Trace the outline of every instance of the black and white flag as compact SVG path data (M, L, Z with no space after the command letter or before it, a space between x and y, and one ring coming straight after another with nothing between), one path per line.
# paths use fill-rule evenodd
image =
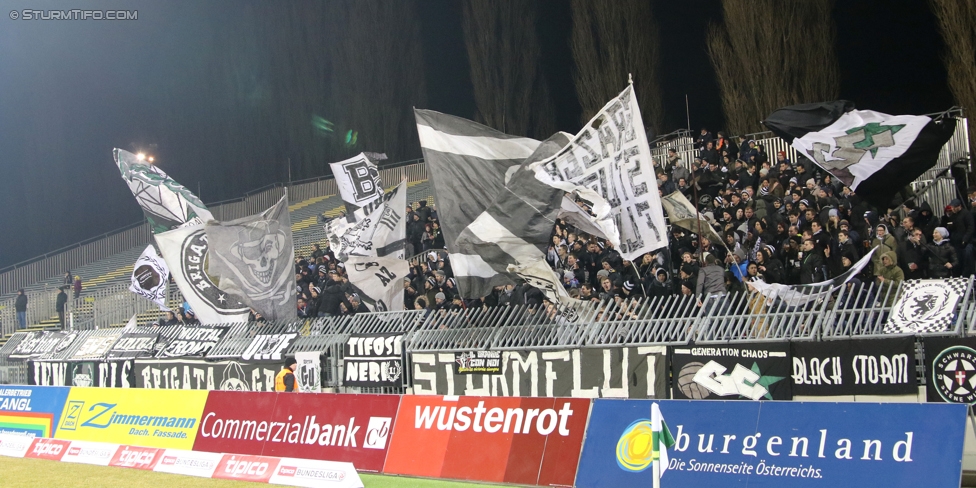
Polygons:
M319 351L301 352L295 353L296 367L294 373L296 381L296 390L303 393L317 393L321 392L322 378L322 353Z
M355 222L355 210L356 210L383 196L383 188L377 167L366 153L362 153L340 162L330 163L330 167L339 190L340 195L347 209L347 218L351 222Z
M532 163L530 167L539 181L568 192L574 192L593 204L592 211L601 227L611 234L607 236L624 258L635 261L643 254L668 245L668 235L647 139L633 86L630 85L601 109L568 144L553 156L545 160Z
M668 219L671 225L687 230L695 234L707 236L713 243L724 246L725 242L718 234L704 215L700 213L697 209L679 190L669 195L665 195L661 200L663 206L668 214Z
M747 282L747 286L763 295L768 300L778 300L784 303L789 307L799 307L811 302L828 296L861 272L869 263L874 252L878 248L873 248L863 257L844 273L830 280L823 282L801 285L768 284L761 280Z
M173 279L184 298L200 322L204 324L231 323L247 322L250 310L241 297L219 288L207 272L206 265L211 250L203 224L197 224L154 235L157 245L170 270Z
M949 332L957 315L956 307L960 299L965 296L970 282L970 278L951 278L949 279L923 280L908 280L902 285L900 298L892 308L883 331L889 334L911 334Z
M403 333L388 333L386 334L352 334L346 342L343 356L344 368L343 386L388 387L401 387L404 381Z
M169 277L169 270L163 258L159 256L153 246L149 245L135 263L131 277L129 290L159 305L162 310L170 310L166 305L166 287Z
M354 223L339 219L334 219L325 225L325 231L331 248L339 260L345 262L352 256L362 256L371 257L394 256L403 259L406 240L406 228L405 211L407 199L407 181L405 180L389 193L373 201L355 212Z
M288 205L287 193L275 205L262 213L228 222L210 221L205 228L210 247L210 257L208 272L220 279L221 287L228 292L240 295L244 301L271 321L288 321L297 318L296 299L296 288L294 284L294 249Z
M519 247L527 252L533 252L534 247L517 236L504 252L500 247L479 249L470 244L479 242L490 243L498 235L513 235L495 216L485 212L505 190L506 184L526 158L530 157L541 144L537 140L509 135L465 119L428 110L415 110L419 138L428 168L428 174L438 200L438 215L460 294L465 297L480 297L489 294L494 286L512 283L512 276L506 272L507 265L516 263L510 256L513 247ZM480 217L483 221L473 227L481 238L458 243L458 236ZM523 214L511 218L526 218Z
M403 278L409 274L409 263L405 260L394 256L374 257L360 257L356 256L349 259L346 263L346 269L350 283L359 295L363 304L373 312L403 310Z
M928 116L892 115L866 110L854 110L854 103L844 100L798 105L781 108L769 115L763 123L776 134L792 144L797 151L840 180L865 200L880 208L885 208L897 192L935 165L943 146L953 135L957 121L949 116L936 121Z

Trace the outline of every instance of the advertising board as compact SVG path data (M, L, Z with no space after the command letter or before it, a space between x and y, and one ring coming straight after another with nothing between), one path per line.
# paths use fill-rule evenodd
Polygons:
M537 485L573 485L590 403L589 399L549 398L408 396L402 398L392 435L384 472L391 474Z
M34 439L28 436L21 434L10 433L8 434L0 434L0 456L13 457L19 458L24 457L29 450Z
M61 458L61 462L66 462L107 466L112 459L119 448L119 444L113 444L100 442L82 441L71 441L71 444Z
M166 449L154 467L154 471L161 472L201 477L207 478L211 478L219 462L223 456L221 453L213 453L173 449Z
M70 446L71 442L62 440L36 437L24 457L50 460L55 461L60 461L67 451Z
M960 483L966 416L966 406L945 404L697 401L666 400L658 402L662 416L675 443L666 449L667 467L661 478L661 487L833 487L837 486L932 487L957 487ZM651 486L653 471L648 464L649 445L633 435L635 423L649 421L652 400L594 400L576 483L581 488L633 486Z
M55 434L58 439L109 442L147 447L188 449L192 447L200 421L200 416L207 397L207 391L100 388L71 388Z
M56 429L70 389L66 387L47 387L0 385L0 433L9 433L26 434L33 437L53 437Z
M230 452L244 454L304 458L354 463L357 469L377 472L382 469L388 446L388 439L401 397L391 395L346 395L319 393L298 394L292 393L255 393L214 391L210 395L203 411L201 423L194 445L195 450L213 452Z

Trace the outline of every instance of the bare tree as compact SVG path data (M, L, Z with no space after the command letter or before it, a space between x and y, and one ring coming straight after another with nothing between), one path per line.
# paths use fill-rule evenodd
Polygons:
M831 19L833 0L722 0L724 22L710 26L707 38L708 52L720 86L728 129L734 133L743 134L763 130L759 122L773 110L783 106L836 99L839 92L839 69L834 51L835 27Z
M332 104L342 125L358 133L358 142L355 147L347 147L348 154L365 151L386 152L393 161L419 157L420 149L415 120L412 110L414 106L423 107L426 103L426 85L420 35L420 24L417 18L413 1L349 0L331 2L329 27L335 34L330 51L332 62ZM339 143L346 144L344 137Z
M463 4L463 25L477 110L475 117L478 121L506 133L544 138L554 133L554 110L544 75L540 69L541 52L536 29L536 2L532 0L466 0Z
M575 87L582 109L581 121L586 122L612 98L622 91L628 81L628 74L632 74L644 124L659 133L663 126L664 115L659 80L659 30L649 0L616 0L612 2L599 2L592 0L572 0L573 29L572 34L572 51L576 66L575 77Z
M948 83L957 103L966 109L966 114L976 114L976 0L931 0L932 7L939 21L940 27L946 46L944 61L948 74ZM971 151L976 150L976 123L970 123L969 132Z

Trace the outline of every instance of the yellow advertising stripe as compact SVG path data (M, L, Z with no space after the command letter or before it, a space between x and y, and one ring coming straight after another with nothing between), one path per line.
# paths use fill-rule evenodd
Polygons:
M106 442L158 448L192 449L208 392L197 390L167 390L108 388L86 388L72 387L61 416L61 420L56 432L56 437L61 439Z

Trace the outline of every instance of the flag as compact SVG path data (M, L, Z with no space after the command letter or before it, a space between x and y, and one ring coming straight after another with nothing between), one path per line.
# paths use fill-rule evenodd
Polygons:
M725 246L725 242L714 229L711 224L691 203L679 190L661 198L661 202L668 215L668 219L671 225L679 227L687 230L698 235L706 236L714 243Z
M653 486L658 487L662 476L667 469L669 461L667 452L667 448L673 447L675 442L661 413L658 402L653 402L651 408L652 442L653 476Z
M125 326L124 325L124 330L133 330L137 329L137 316L135 313L127 322Z
M635 262L642 254L668 246L667 231L650 152L638 104L631 85L604 106L567 145L550 158L532 163L536 179L553 187L579 194L581 198L593 203L592 210L602 228L620 235L609 238L624 258Z
M403 278L410 273L408 261L395 256L371 257L351 256L345 264L350 284L359 295L362 303L371 311L394 311L403 310Z
M776 134L792 144L797 151L840 180L868 202L880 208L885 208L897 192L935 165L943 145L953 136L956 120L950 117L935 120L927 116L903 115L891 115L868 110L854 110L854 103L844 100L798 105L781 108L769 115L763 123Z
M508 266L508 271L516 274L523 279L530 285L540 290L551 303L564 305L572 309L583 303L571 297L565 289L561 279L548 264L541 255L538 259L520 264L512 264ZM570 311L570 318L575 318L575 311Z
M495 237L507 237L513 234L491 214L485 212L505 189L506 183L519 168L523 161L532 155L541 144L537 140L509 135L465 119L427 110L415 110L419 138L438 205L438 215L460 294L466 297L478 297L488 295L494 286L513 282L511 276L507 274L507 265L516 262L501 247L475 248L477 243L490 243ZM516 236L508 247L521 246L527 252L535 247ZM458 242L459 235L466 229L480 233ZM467 228L478 218L482 219L471 229ZM525 215L512 215L522 219ZM551 230L550 223L545 239Z
M157 166L140 161L136 155L130 152L116 148L113 152L114 158L122 177L141 206L152 229L155 234L168 231L191 221L202 223L212 220L213 216L197 196L171 178Z
M233 323L247 322L249 309L240 296L230 293L219 288L206 271L206 266L209 256L209 242L203 224L193 224L155 235L156 243L170 271L172 277L187 303L202 324Z
M165 262L157 253L153 246L149 245L137 260L131 276L130 291L158 304L162 310L169 310L166 303L166 287L169 277L169 270Z
M797 307L802 306L812 301L828 296L853 278L863 270L870 261L873 254L877 248L872 248L869 252L845 272L830 280L822 282L803 285L768 284L760 280L751 281L747 282L747 286L757 291L769 300L778 299L790 307Z
M406 225L405 214L407 191L407 180L403 180L396 188L386 195L355 211L356 218L353 222L335 219L326 224L325 229L332 250L340 261L344 262L351 256L379 257L393 255L403 259L406 240Z
M205 228L210 247L210 258L207 272L219 278L223 290L243 297L243 301L259 312L268 320L277 322L293 320L297 317L294 260L294 246L286 193L274 206L258 214L227 222L210 221Z
M383 188L377 167L366 153L361 153L353 157L336 163L329 163L341 197L347 208L347 219L352 219L356 210L379 198L383 195Z

